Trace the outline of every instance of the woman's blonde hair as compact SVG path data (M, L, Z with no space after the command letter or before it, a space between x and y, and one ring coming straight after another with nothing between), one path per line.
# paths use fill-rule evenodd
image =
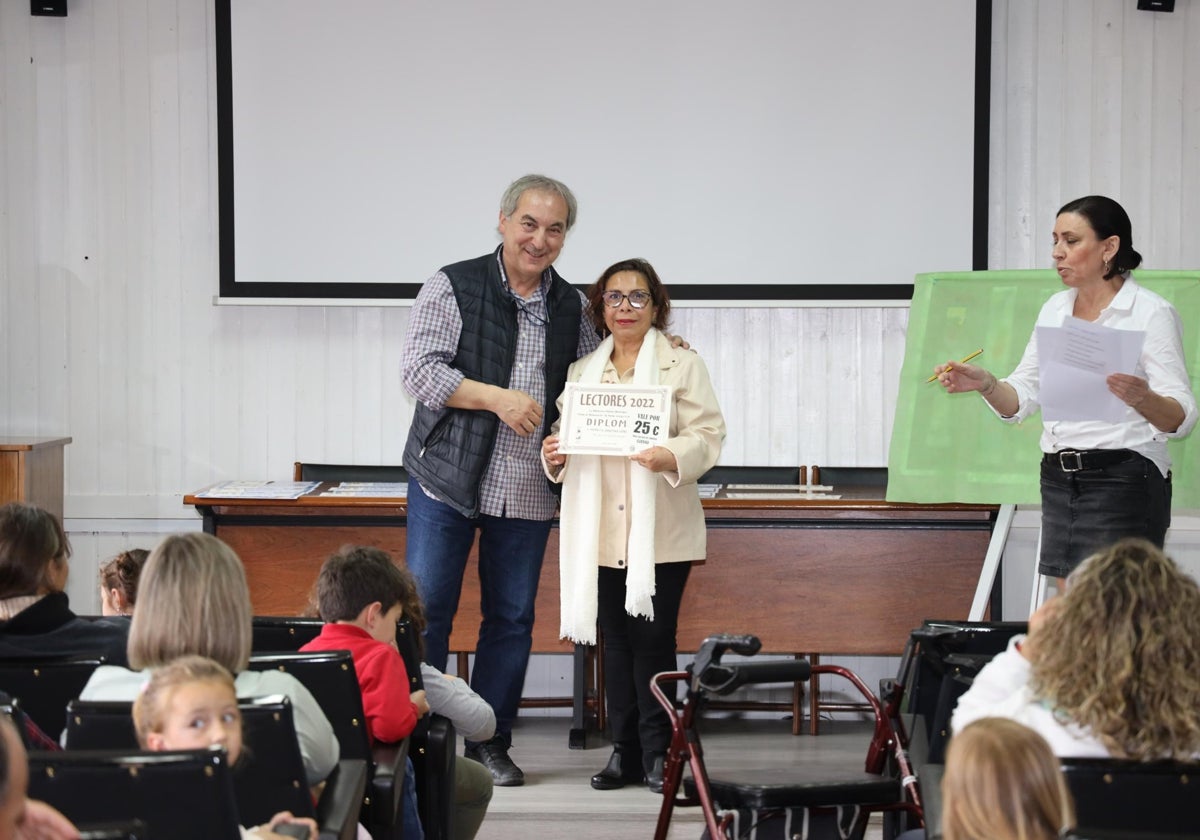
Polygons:
M1057 759L1044 739L1031 729L1009 719L983 718L965 727L950 739L942 782L943 804L943 837L947 840L1052 840L1074 824L1074 807Z
M243 565L233 550L217 538L203 533L189 533L170 536L151 552L142 571L137 603L129 633L128 656L130 666L136 670L163 666L183 655L198 654L215 660L235 675L245 669L250 657L253 613Z
M1166 758L1188 759L1200 751L1200 587L1155 545L1143 539L1125 539L1086 560L1072 574L1058 604L1032 632L1030 641L1037 653L1032 664L1032 687L1037 696L1049 702L1058 714L1087 729L1114 757L1147 760Z
M147 748L147 736L152 733L162 733L165 728L167 715L174 692L181 687L198 682L215 682L227 687L232 695L236 697L235 682L230 672L216 661L203 656L187 655L153 670L149 680L134 701L132 712L138 740L143 749Z

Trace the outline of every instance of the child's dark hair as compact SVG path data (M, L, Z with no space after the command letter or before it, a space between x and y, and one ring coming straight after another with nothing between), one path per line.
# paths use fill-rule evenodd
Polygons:
M117 555L100 566L99 575L102 587L106 592L115 588L122 592L128 604L132 607L136 601L138 582L142 568L149 554L147 549L130 549Z
M345 546L323 563L317 582L317 601L321 618L324 622L347 621L355 619L365 607L376 601L380 602L385 613L396 604L400 603L403 617L408 619L417 635L418 644L425 626L425 619L415 580L409 571L394 564L386 551L370 546Z

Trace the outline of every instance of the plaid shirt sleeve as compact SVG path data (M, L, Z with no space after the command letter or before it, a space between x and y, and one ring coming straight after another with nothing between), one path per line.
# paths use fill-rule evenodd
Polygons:
M401 359L402 382L406 392L432 410L440 410L465 379L463 373L450 365L456 354L462 327L462 321L448 275L439 271L423 285L415 300L411 311Z
M597 349L601 341L597 333L596 328L591 318L587 299L583 292L579 292L582 304L582 308L577 350L577 360Z

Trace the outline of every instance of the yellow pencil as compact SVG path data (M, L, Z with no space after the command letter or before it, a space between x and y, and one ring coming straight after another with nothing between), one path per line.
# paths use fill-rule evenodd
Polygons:
M970 354L966 357L960 360L959 364L964 364L982 354L983 350L982 348ZM938 375L934 374L927 379L927 383L931 383L937 379Z

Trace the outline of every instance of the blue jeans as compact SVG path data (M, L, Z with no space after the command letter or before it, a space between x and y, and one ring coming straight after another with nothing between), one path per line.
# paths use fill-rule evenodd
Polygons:
M415 770L410 758L406 758L406 764L403 782L402 793L403 801L401 835L402 840L424 840L423 828L419 817L417 796L415 788Z
M446 668L452 624L458 605L467 559L478 530L482 619L470 687L492 706L497 718L497 734L510 741L512 725L516 718L531 646L536 595L551 522L490 516L466 517L448 505L428 497L415 480L410 480L408 489L406 564L417 580L426 615L425 661L442 671Z

